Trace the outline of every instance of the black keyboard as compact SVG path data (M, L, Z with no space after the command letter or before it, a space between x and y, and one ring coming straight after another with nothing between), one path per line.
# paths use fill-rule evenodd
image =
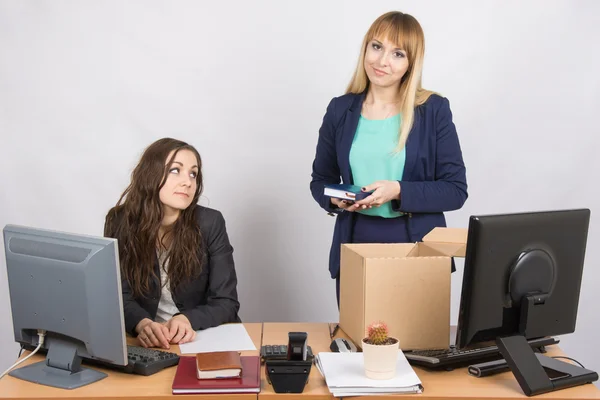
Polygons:
M179 361L179 357L177 354L165 351L154 349L149 349L138 346L133 346L127 345L128 361L128 365L124 368L123 372L147 376L158 372L166 368L177 365Z
M261 358L263 362L267 360L287 360L287 345L263 345L260 352ZM311 346L307 346L307 360L313 360L314 358Z
M179 362L179 355L166 351L154 349L150 349L138 346L127 345L128 364L124 366L118 365L95 359L82 358L82 365L97 366L125 373L148 376L156 373L168 367L176 366ZM28 350L34 350L35 346L24 345L23 347ZM46 353L46 349L41 348L39 351L40 355Z
M423 350L409 351L403 352L410 364L422 366L430 368L444 368L449 369L461 367L476 363L502 359L502 355L496 345L460 350L452 346L448 349L436 350ZM559 339L552 337L547 337L543 338L533 339L527 341L535 351L541 352L545 352L545 346L551 345L559 343Z

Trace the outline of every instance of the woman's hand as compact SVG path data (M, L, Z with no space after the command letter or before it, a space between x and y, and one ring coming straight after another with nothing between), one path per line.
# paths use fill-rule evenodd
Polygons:
M335 206L345 211L349 211L352 212L359 208L357 205L355 208L355 203L352 201L344 200L332 197L330 200Z
M169 342L172 337L167 327L161 323L155 322L147 318L146 318L139 322L135 329L138 334L138 340L141 345L146 348L153 347L161 347L166 349L170 348Z
M362 188L363 192L372 192L369 196L355 203L356 208L364 208L378 207L390 201L400 199L400 194L401 190L400 183L396 181L381 180L373 183Z
M196 334L192 327L190 322L186 316L182 314L178 314L170 319L165 325L168 329L171 338L170 343L175 344L182 344L190 342L195 338Z

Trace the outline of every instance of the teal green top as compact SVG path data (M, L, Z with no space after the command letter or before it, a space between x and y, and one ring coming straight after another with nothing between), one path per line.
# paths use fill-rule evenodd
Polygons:
M381 120L371 120L364 118L361 114L353 141L349 158L354 184L363 187L379 180L390 180L401 181L403 175L406 155L404 147L400 152L394 152L398 142L399 130L401 121L400 114ZM363 214L388 218L398 217L404 214L392 210L391 201L381 206L357 211Z

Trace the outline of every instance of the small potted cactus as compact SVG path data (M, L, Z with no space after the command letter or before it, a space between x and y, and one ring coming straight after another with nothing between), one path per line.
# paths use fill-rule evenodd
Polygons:
M399 346L399 342L397 338L389 337L389 330L386 324L380 321L371 323L367 329L367 337L362 339L362 345L364 360L365 373L368 378L373 379L390 379L395 376Z

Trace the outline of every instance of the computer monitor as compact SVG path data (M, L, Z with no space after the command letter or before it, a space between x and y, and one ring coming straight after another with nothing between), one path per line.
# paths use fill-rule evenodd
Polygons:
M501 353L509 365L525 394L533 395L598 380L597 373L533 352L526 339L573 333L575 328L590 216L590 210L586 209L552 211L479 216L472 216L469 221L467 244L456 343L457 348L464 348L473 343L495 340Z
M7 224L3 230L8 281L15 340L23 345L38 345L38 329L46 332L45 341L42 348L47 351L47 360L13 370L9 375L25 380L56 387L71 389L91 383L108 376L103 372L81 367L82 357L120 365L127 365L127 352L123 313L117 239L70 234Z

